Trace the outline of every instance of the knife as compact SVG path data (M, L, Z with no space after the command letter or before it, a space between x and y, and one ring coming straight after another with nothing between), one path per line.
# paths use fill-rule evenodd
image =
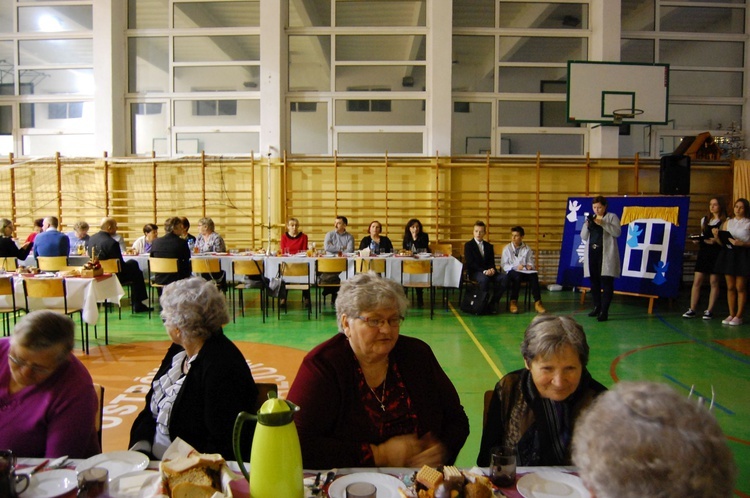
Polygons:
M64 455L51 461L47 466L50 469L55 469L64 466L68 459L68 455Z
M34 467L33 468L27 475L31 476L32 475L41 470L49 463L49 459L46 459Z

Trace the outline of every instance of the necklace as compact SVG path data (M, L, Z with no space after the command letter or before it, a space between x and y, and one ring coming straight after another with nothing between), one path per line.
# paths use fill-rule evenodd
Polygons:
M386 369L385 379L384 377L382 392L381 397L378 397L376 393L372 388L368 386L371 392L377 401L380 405L382 411L385 412L385 407L384 403L385 399L385 395L387 376L388 371Z

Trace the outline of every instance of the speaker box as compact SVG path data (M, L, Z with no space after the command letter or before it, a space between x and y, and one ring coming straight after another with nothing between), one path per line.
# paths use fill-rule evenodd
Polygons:
M689 195L690 191L690 157L683 155L667 155L660 158L660 194L665 195Z

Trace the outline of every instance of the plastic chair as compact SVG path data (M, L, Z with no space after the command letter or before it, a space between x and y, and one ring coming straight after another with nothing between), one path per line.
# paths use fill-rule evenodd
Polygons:
M434 303L435 299L434 292L434 288L432 284L432 260L428 259L424 260L413 260L403 259L401 262L401 285L407 289L412 288L430 289L430 318L433 319L434 313ZM416 277L426 277L426 282L421 278Z
M85 324L82 316L82 308L69 308L67 300L67 288L64 278L35 278L31 277L23 279L23 284L25 299L26 310L29 310L29 298L61 298L63 301L63 307L48 307L44 309L72 317L72 316L78 312L81 326L82 350L89 355L89 341L88 324ZM85 329L85 338L84 335L84 327Z
M322 274L336 274L345 273L348 279L348 262L347 258L318 258L316 261L315 271L316 293L316 319L319 311L322 314L325 297L323 297L323 302L321 302L321 291L324 289L335 289L336 291L341 287L341 282L333 283L321 283L320 279Z
M41 271L50 272L55 272L63 270L68 266L67 256L49 256L47 257L41 256L36 257L37 266Z
M220 259L211 257L201 257L197 258L191 258L191 271L207 280L211 281L224 293L226 293L227 287L226 282L222 282L221 280L226 278L225 274L222 272ZM219 280L215 277L219 274Z
M244 303L243 290L258 290L260 298L260 306L263 324L266 320L268 300L266 286L263 279L264 275L264 261L248 260L234 260L232 263L232 275L231 280L232 284L230 288L232 305L232 317L234 322L236 317L235 302L233 294L235 290L238 291L241 313L244 318ZM236 281L237 277L242 278L241 282Z
M3 336L9 336L11 331L10 320L10 316L13 315L13 323L15 325L18 312L23 310L23 308L18 307L16 302L14 288L14 278L10 275L0 277L0 296L7 296L7 298L10 302L10 306L4 306L0 307L0 312L3 316Z
M429 246L430 253L434 255L445 255L452 256L453 252L453 248L452 244L448 243L430 243Z
M16 258L10 257L3 257L1 261L2 263L2 267L1 265L2 270L9 271L7 272L12 272L17 270L17 262Z
M283 262L280 267L280 274L286 285L287 294L291 290L308 291L312 288L312 284L310 280L310 262L305 262L289 263ZM312 303L308 302L307 307L309 320L312 316ZM277 319L280 319L281 305L277 310ZM284 306L286 314L288 308ZM316 317L317 315L317 306L316 308ZM290 278L295 279L290 281Z
M115 275L119 280L119 275L122 271L121 260L117 258L110 258L112 259L100 260L99 261L103 271ZM120 280L121 287L128 289L128 297L130 297L130 288L131 282ZM118 304L118 318L121 319L121 305ZM108 304L113 304L106 301L104 302L105 308L105 314L109 307ZM107 340L105 336L105 344Z

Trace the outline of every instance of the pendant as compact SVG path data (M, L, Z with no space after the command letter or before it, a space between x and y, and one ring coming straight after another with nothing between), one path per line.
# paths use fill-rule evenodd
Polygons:
M386 411L385 407L383 403L380 403L381 409L384 413Z

